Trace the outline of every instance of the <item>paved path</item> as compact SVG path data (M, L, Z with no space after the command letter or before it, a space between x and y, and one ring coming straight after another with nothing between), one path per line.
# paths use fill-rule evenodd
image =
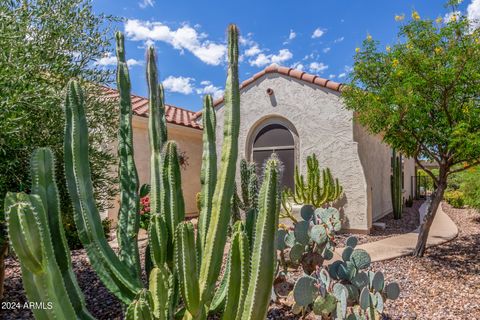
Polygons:
M370 255L373 262L391 259L403 256L410 255L413 251L416 245L418 234L418 229L415 231L401 235L391 237L377 241L359 245L355 248L360 248L366 250ZM454 222L450 218L442 209L440 205L430 230L427 243L427 247L438 245L454 239L458 233L458 229ZM334 259L329 261L329 263L341 258L342 248L335 249ZM419 208L420 217L424 217L427 201Z

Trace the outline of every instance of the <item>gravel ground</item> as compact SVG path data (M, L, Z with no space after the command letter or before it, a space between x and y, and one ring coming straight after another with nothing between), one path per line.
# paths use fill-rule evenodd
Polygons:
M412 207L403 206L403 211L402 218L397 220L393 219L393 212L380 219L376 222L385 223L386 227L384 230L377 228L373 228L370 234L362 234L342 233L337 235L336 238L340 247L344 246L344 242L348 237L353 235L357 237L359 241L359 244L376 241L393 236L399 235L413 231L419 226L419 214L418 210L424 201L425 200L415 200Z
M470 209L456 209L443 202L443 209L458 226L459 234L454 240L427 250L424 258L406 257L398 258L388 261L372 263L372 269L384 271L387 280L394 280L398 282L401 288L401 294L399 299L387 302L386 309L391 319L415 319L450 320L473 319L480 320L480 213Z
M452 218L459 228L459 236L451 242L429 249L424 258L404 257L372 264L372 270L384 270L387 281L394 280L399 282L402 291L399 299L387 302L385 319L443 319L447 320L474 319L480 320L480 256L478 252L480 245L480 213L467 209L453 209L447 204L443 204L444 211ZM122 318L121 305L105 288L91 269L84 250L72 251L73 266L83 292L85 293L88 308L97 319L114 320ZM388 216L381 219L388 224L384 231L376 230L371 237L362 235L363 242L373 241L415 229L420 202L416 202L413 208L406 208L403 220L394 220ZM9 258L6 262L5 296L3 302L19 302L23 305L26 300L23 290L19 265L15 260ZM298 319L286 306L279 304L272 304L267 319ZM0 310L0 319L33 319L30 309L16 308L9 310ZM401 227L404 222L408 227Z

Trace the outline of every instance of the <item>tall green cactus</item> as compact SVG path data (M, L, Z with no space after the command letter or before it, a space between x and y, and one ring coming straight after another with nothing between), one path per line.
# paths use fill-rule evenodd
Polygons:
M305 204L312 205L317 208L321 207L325 204L332 203L340 197L343 191L343 189L339 182L338 178L334 179L329 168L324 169L320 171L318 159L317 160L315 153L307 157L307 168L306 183L304 176L300 174L298 166L295 167L295 187L294 191L287 189L283 191L283 199L282 204L288 216L291 209L287 203L290 199L297 204Z
M227 72L227 78L225 90L225 100L224 115L225 119L224 128L224 137L221 156L221 167L217 179L215 190L212 201L212 210L206 236L206 241L204 251L202 257L202 264L200 270L200 290L201 294L200 299L203 301L210 301L213 295L215 287L215 281L220 272L223 254L223 249L225 245L228 228L229 215L231 208L231 201L235 180L235 168L237 160L238 148L238 140L240 121L240 93L238 73L238 28L234 25L228 26L228 58L229 62Z
M94 195L88 155L88 131L85 114L82 90L77 81L70 81L67 88L67 95L65 104L66 124L64 147L65 173L68 188L75 212L75 221L80 239L86 251L92 266L106 287L124 303L130 303L142 287L140 278L132 273L128 266L119 259L108 243L102 230L100 216L94 200Z
M34 151L31 161L32 195L8 193L5 202L5 211L7 215L9 232L12 245L21 262L23 283L30 301L40 303L52 302L54 308L32 309L37 319L63 318L94 319L86 309L84 299L77 282L71 266L70 253L62 226L58 191L55 179L53 154L50 149L42 148Z
M202 165L200 178L201 182L200 203L201 209L198 226L198 233L200 252L203 251L205 244L207 231L206 231L210 221L210 216L212 209L212 204L213 196L217 179L217 164L216 143L215 139L216 135L216 117L213 105L213 101L211 95L206 95L204 99L204 104L202 117L203 127L203 142Z
M126 319L173 319L181 316L178 305L180 286L185 307L184 319L206 319L209 310L222 263L235 180L235 166L237 161L239 128L238 31L236 26L230 25L228 29L228 74L226 86L224 135L219 175L213 174L216 163L210 159L204 166L204 185L210 185L205 190L201 211L207 214L196 240L191 222L184 222L184 209L178 156L175 143L167 140L167 135L162 88L158 84L153 47L148 48L148 63L147 76L150 92L149 129L151 148L152 219L149 230L149 247L153 268L149 275L149 289L143 288L139 275L136 257L123 256L129 250L135 253L135 248L130 242L137 237L128 232L136 228L131 212L121 211L123 222L120 259L108 244L102 231L99 213L95 205L88 156L88 132L81 88L75 80L68 84L65 105L66 124L65 137L65 171L68 187L75 211L75 220L80 237L94 269L105 286L123 302L129 305L126 311ZM85 308L82 296L72 271L69 256L62 232L53 176L53 161L48 162L48 153L39 152L48 169L32 164L33 171L47 172L34 180L33 195L19 194L8 194L4 205L8 214L13 246L20 260L27 294L31 301L42 302L52 301L53 309L36 309L35 316L39 319L93 319ZM252 254L243 223L235 228L230 260L233 272L229 273L228 293L223 319L261 320L265 317L268 307L275 269L275 235L279 209L279 159L273 158L268 161L260 194ZM131 113L126 110L129 103L128 71L124 62L122 36L118 33L119 85L121 92L122 113L120 130L125 132L119 154L122 158L120 172L130 183L121 185L125 194L137 189L135 174L125 169L134 168L131 141ZM209 152L215 152L214 115L210 114L209 126L205 139ZM214 110L210 100L207 96L204 110L206 115ZM125 207L135 208L135 197L126 197ZM61 240L53 245L52 235ZM236 279L240 279L241 285L237 290Z
M132 120L131 88L128 67L126 62L124 46L124 37L122 33L116 32L116 38L117 44L116 48L118 64L117 67L117 83L120 99L120 121L118 133L118 145L119 167L118 171L120 183L120 205L118 216L117 238L119 246L119 256L121 261L125 262L133 274L141 275L139 256L138 244L137 240L139 227L139 197L138 193L139 183L138 175L134 159Z
M402 187L402 178L403 174L402 169L402 155L397 155L395 150L392 151L391 165L392 173L390 177L391 189L391 196L392 204L394 219L401 219L402 215L403 206Z

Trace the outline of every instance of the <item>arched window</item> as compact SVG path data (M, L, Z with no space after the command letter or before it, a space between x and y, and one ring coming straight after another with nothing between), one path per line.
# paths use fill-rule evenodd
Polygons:
M252 149L252 156L253 160L257 165L258 173L261 173L263 164L271 155L274 151L278 156L284 165L283 172L282 185L293 190L294 186L295 151L295 142L292 133L284 126L280 124L269 124L262 128L257 134L254 139Z

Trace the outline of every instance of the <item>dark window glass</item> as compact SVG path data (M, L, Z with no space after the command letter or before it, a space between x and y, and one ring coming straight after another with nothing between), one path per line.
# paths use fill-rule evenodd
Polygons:
M253 148L253 160L257 165L257 172L260 178L263 173L263 166L265 161L270 157L273 152L275 152L281 161L283 166L282 186L292 189L294 189L294 179L295 157L294 143L293 136L287 128L277 124L273 124L267 126L260 131L255 140Z
M256 148L264 147L285 146L294 146L294 140L292 135L288 129L281 125L277 124L271 124L263 128L257 135L255 139L253 147Z

